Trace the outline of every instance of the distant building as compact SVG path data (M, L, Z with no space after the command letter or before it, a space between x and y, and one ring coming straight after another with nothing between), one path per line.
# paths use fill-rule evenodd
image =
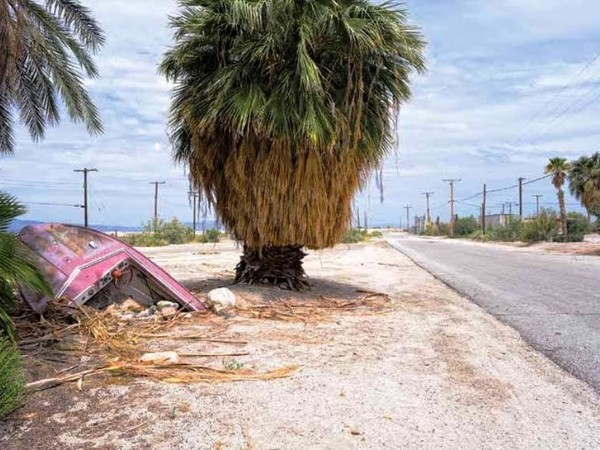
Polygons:
M486 215L485 218L486 224L486 228L501 226L506 225L511 218L515 218L515 215L509 214L504 214L494 214Z

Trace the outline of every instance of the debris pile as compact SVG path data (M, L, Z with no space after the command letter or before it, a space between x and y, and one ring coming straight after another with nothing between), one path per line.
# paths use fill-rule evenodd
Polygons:
M195 382L217 382L252 380L267 380L289 376L297 370L297 366L287 366L267 371L259 371L239 365L224 364L225 358L245 356L250 353L238 350L248 343L224 336L229 326L222 318L202 312L175 315L167 318L155 313L153 320L129 319L110 310L100 311L86 306L75 308L59 303L50 303L47 312L38 324L33 324L30 316L23 316L16 321L17 329L21 339L19 343L25 354L66 367L54 371L54 375L29 383L28 388L32 390L46 389L70 382L76 382L80 390L84 379L93 376L103 376L108 380L112 379L119 380L125 377L143 377L172 383ZM179 348L181 341L225 345L234 349L226 351L185 352ZM182 321L191 326L201 325L202 333L178 334L173 328ZM158 352L154 349L158 344L162 347ZM164 309L172 306L162 305ZM198 360L208 361L201 364Z

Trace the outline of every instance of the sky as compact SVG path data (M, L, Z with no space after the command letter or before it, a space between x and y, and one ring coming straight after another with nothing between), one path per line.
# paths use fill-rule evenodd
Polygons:
M561 156L573 159L599 150L600 74L600 1L591 0L411 0L406 2L411 23L421 28L427 42L428 73L413 78L413 98L400 111L398 148L383 163L383 202L373 179L355 201L372 225L397 225L406 218L405 205L411 205L410 216L426 213L424 192L431 191L432 217L449 218L449 185L442 180L456 177L456 210L460 215L478 214L483 182L492 190L516 185L519 176L531 181L541 177L548 157ZM90 223L95 224L138 226L153 215L154 188L149 182L166 181L159 189L159 216L192 221L185 168L173 164L166 129L171 87L157 74L157 65L172 42L167 17L178 9L175 0L84 0L106 31L107 44L96 57L101 77L86 83L100 110L106 133L90 138L83 127L65 120L39 143L32 143L24 129L19 130L15 156L0 158L0 188L19 197L28 207L27 219L81 224L82 210L71 205L82 204L82 174L73 171L84 167L99 169L89 175ZM556 207L556 193L547 179L525 185L523 205L526 215L535 211L534 194L542 194L542 206ZM518 190L513 188L488 196L489 213L500 212L502 203L518 202ZM576 200L568 198L569 209L579 210Z

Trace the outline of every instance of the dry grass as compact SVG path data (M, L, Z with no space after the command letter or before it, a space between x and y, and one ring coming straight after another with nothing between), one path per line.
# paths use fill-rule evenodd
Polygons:
M287 366L264 372L247 369L224 370L188 362L186 358L210 358L214 361L224 357L250 355L242 349L248 343L227 334L231 321L207 312L194 313L190 315L179 314L167 319L159 316L146 320L125 320L110 310L100 311L87 307L74 308L54 302L42 318L34 320L35 316L27 315L17 318L16 323L20 339L20 347L29 356L66 367L29 384L29 390L40 390L75 381L81 389L84 378L102 375L106 378L116 380L127 378L147 378L170 383L190 383L194 382L213 383L254 380L269 380L288 376L297 370L297 366ZM262 297L257 304L247 302L231 312L240 318L312 323L331 320L340 313L370 315L388 312L392 307L390 298L384 293L357 290L353 299L321 297L312 299L279 299L267 301ZM227 351L203 352L176 351L179 361L175 362L158 361L150 362L140 362L141 354L166 350L172 351L173 342L192 341L235 346L235 350ZM81 363L83 355L87 357L85 365Z

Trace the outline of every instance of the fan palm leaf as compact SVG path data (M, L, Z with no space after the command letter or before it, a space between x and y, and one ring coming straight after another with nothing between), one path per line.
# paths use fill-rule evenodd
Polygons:
M581 202L582 206L587 210L589 214L600 216L600 154L598 152L589 157L584 156L572 162L569 174L569 188L572 195Z

